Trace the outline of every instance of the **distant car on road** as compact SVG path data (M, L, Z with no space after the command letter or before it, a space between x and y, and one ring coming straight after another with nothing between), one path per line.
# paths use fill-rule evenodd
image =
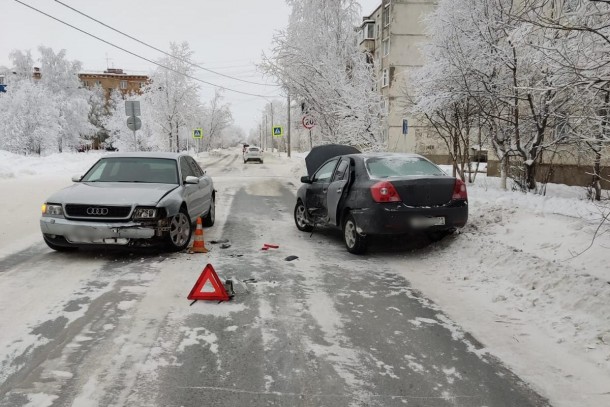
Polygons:
M414 154L380 153L359 154L357 149L348 146L331 145L314 148L306 159L309 175L301 178L303 184L298 191L294 217L297 228L302 231L311 232L315 226L334 226L342 228L344 241L348 251L355 254L360 254L366 251L369 236L400 234L411 232L423 232L436 240L466 224L468 216L468 199L465 183L460 179L446 175L439 167L422 156Z
M249 161L259 161L262 165L263 161L263 157L262 152L258 147L253 146L249 146L244 150L243 157L244 163L247 163Z
M182 251L189 244L197 217L203 217L204 226L213 226L215 219L215 192L212 179L201 168L191 156L180 153L113 153L101 158L82 176L73 177L75 184L54 194L43 203L40 224L44 240L49 247L60 252L93 245L145 246L163 242L170 251Z

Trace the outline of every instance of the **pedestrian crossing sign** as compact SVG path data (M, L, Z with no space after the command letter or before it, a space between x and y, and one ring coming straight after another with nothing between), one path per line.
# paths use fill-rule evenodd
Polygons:
M203 130L200 128L198 128L193 130L193 138L198 139L204 138L203 137Z
M273 126L273 133L272 131L273 137L283 137L283 127L281 126Z

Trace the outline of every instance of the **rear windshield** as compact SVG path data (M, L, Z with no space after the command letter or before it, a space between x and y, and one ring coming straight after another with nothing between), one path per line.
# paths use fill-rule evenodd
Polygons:
M152 158L144 157L117 157L113 158L104 158L97 162L87 173L81 181L86 182L127 182L178 184L178 175L176 161L171 159Z
M385 178L411 176L442 176L446 174L435 165L424 159L417 157L374 157L366 160L365 163L369 175L374 178Z
M250 148L249 151L253 152L257 152L260 150L257 148Z

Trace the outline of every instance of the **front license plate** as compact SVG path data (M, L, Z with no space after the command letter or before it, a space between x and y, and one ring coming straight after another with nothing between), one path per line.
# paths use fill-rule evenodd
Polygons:
M422 228L434 226L441 226L445 225L445 217L431 217L427 218L413 218L412 221L412 226L418 228Z

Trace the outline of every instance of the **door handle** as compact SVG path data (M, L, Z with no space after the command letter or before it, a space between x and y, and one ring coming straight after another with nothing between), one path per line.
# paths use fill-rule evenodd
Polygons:
M326 193L327 191L326 187L324 190L323 188L323 193Z
M342 188L338 188L340 189L337 189L337 193L340 193L338 194L342 193Z

